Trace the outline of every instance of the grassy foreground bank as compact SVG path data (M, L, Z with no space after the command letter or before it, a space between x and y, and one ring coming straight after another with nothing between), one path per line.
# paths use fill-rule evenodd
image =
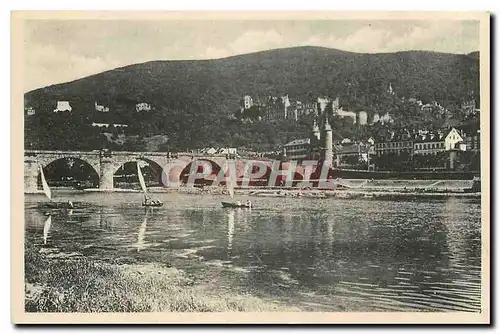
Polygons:
M182 271L159 264L131 265L106 263L85 258L53 257L41 252L39 247L25 243L25 312L210 312L259 311L292 311L290 308L251 296L236 296L229 293L212 291L208 292L200 286L198 286Z

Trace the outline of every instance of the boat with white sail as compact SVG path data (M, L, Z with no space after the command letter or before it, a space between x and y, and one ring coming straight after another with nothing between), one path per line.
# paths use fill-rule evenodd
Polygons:
M51 190L47 182L43 171L43 167L41 166L39 167L42 184L42 186L43 192L49 200L49 202L45 203L45 206L50 208L65 209L73 209L74 207L72 201L62 202L57 202L53 200Z
M226 180L226 187L231 198L231 202L223 201L221 203L223 207L228 208L250 208L252 207L252 203L248 199L244 204L240 201L234 199L234 188L233 183L230 176Z
M151 199L149 195L148 196L147 188L145 182L144 177L141 170L140 163L141 162L137 161L137 172L140 185L144 195L144 201L142 202L142 206L147 207L159 207L163 206L163 203L159 200Z

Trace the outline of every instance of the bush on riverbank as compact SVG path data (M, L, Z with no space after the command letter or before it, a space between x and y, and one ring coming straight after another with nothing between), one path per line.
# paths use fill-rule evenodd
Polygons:
M39 253L37 247L26 243L25 258L25 311L30 312L207 312L242 311L276 311L276 305L253 297L221 295L214 294L209 295L194 286L192 281L184 275L182 271L157 265L121 265L104 263L83 258L74 259L50 258Z

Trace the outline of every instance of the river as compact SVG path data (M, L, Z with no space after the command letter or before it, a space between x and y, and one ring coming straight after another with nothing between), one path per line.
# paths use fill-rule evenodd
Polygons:
M253 197L254 209L223 209L219 203L225 197L179 194L154 194L166 204L161 208L144 209L139 205L143 197L138 193L108 194L55 193L58 200L73 200L77 206L72 212L48 211L38 208L38 202L46 200L40 195L27 195L25 206L25 241L44 247L50 247L54 252L75 253L88 258L138 263L169 263L188 272L200 281L237 292L266 297L292 304L306 311L332 311L345 309L351 311L456 311L479 312L481 308L481 228L479 199L451 198L443 200L415 200L393 201L374 199L265 198ZM50 226L43 226L49 212L52 216ZM241 196L242 202L249 198Z

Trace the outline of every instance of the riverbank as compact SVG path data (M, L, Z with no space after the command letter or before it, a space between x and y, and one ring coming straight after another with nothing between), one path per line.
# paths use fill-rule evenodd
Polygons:
M223 290L206 290L203 285L198 284L186 273L167 264L132 264L104 262L83 257L76 253L68 254L54 252L49 248L45 248L25 242L25 312L230 312L297 311L297 309L272 301L246 295L235 295Z
M371 180L349 179L339 179L335 189L284 187L235 187L235 194L247 196L280 197L304 197L325 198L329 197L344 198L423 198L437 198L456 197L481 198L481 193L472 191L473 180ZM188 187L184 186L176 188L154 187L147 188L150 193L177 193L199 195L228 195L226 187L215 186L197 187ZM65 188L55 188L56 191L66 192L129 193L140 193L138 189L115 188L111 190L95 188L91 188L83 190L73 190ZM35 193L42 193L40 190Z

